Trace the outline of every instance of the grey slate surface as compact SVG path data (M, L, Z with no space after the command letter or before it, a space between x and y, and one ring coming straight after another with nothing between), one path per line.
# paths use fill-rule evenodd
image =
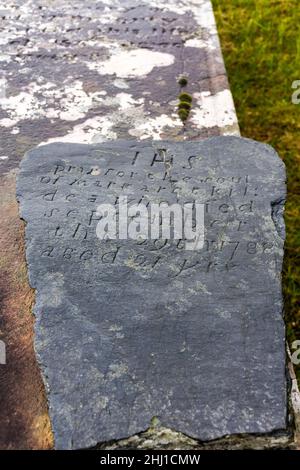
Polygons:
M284 165L271 147L246 139L234 137L217 137L199 142L147 142L119 141L94 145L53 144L31 150L22 161L17 190L21 216L26 222L26 254L31 286L36 289L35 317L35 346L47 391L56 448L81 448L112 439L120 439L147 429L154 415L165 426L202 440L214 439L227 434L244 433L267 433L286 428L285 332L282 313L281 272L284 237L283 206L286 194ZM202 251L188 251L173 242L100 241L96 238L94 212L100 202L113 202L122 192L134 200L185 202L195 200L206 204L205 220L206 240ZM159 161L162 148L167 161Z

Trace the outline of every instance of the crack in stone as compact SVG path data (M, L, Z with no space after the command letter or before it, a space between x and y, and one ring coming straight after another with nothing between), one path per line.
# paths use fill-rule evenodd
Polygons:
M280 238L284 240L285 238L285 232L284 213L284 209L285 199L283 198L278 198L277 200L273 201L271 201L271 217L274 224L276 230Z

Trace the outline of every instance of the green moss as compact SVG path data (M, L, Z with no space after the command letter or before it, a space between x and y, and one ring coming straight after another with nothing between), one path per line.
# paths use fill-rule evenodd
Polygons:
M178 79L178 83L181 87L185 87L188 83L188 79L185 77L183 76Z
M178 114L180 118L183 123L187 120L192 106L192 96L186 92L182 92L179 96L178 110Z
M191 103L192 101L192 97L189 93L183 92L179 94L179 100L182 102L187 102Z
M189 111L191 108L191 103L183 101L180 101L178 107L180 109L185 109Z
M159 426L160 425L160 421L159 421L158 417L154 416L154 418L153 416L150 422L150 428L155 428Z
M186 121L189 115L189 112L185 109L179 109L178 112L179 118L184 122Z

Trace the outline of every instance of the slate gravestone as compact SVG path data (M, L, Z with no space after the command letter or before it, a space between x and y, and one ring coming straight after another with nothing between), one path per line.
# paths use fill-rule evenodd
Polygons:
M26 254L31 286L36 290L35 321L35 347L47 391L56 448L82 448L113 439L120 439L147 429L153 417L157 417L161 424L201 440L208 440L235 433L269 433L286 428L285 334L282 311L281 276L284 237L283 206L286 192L284 165L271 147L250 140L232 137L218 137L199 142L151 142L119 141L96 145L53 144L31 150L22 161L17 190L21 216L26 222ZM205 205L205 238L203 248L187 251L182 240L99 240L95 234L98 221L97 207L101 203L117 204L118 198L125 195L130 204L141 202L185 203L195 201Z

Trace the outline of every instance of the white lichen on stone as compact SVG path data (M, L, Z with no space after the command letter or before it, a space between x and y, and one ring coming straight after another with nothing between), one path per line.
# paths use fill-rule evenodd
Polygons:
M177 115L168 116L165 114L163 114L154 118L149 118L139 124L134 128L129 130L129 134L142 140L149 138L156 140L161 140L163 132L167 132L168 128L181 128L182 125Z
M18 94L0 98L0 108L7 112L9 117L0 120L0 125L7 127L12 127L22 120L34 120L44 118L65 120L66 121L75 121L84 117L89 110L103 101L103 96L106 92L100 90L94 93L88 94L84 91L80 80L76 80L72 82L71 76L65 84L58 88L55 83L48 82L44 83L32 82L22 91Z
M209 90L194 94L194 98L196 102L191 111L191 122L198 127L210 128L211 127L218 127L223 128L227 126L237 126L237 118L231 92L228 90L223 90L213 95Z
M114 75L120 78L124 78L143 77L150 73L155 67L165 67L173 64L175 59L172 54L154 51L147 49L140 49L124 50L119 47L115 47L111 52L110 58L107 61L87 63L88 68L97 72L102 75Z

